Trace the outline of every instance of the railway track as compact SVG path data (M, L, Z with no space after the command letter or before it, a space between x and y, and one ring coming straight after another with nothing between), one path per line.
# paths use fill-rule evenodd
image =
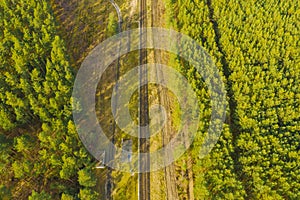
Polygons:
M140 68L139 75L140 86L139 93L139 122L140 126L139 135L139 142L138 146L139 150L139 162L138 185L138 200L150 200L150 157L148 153L150 152L150 140L149 142L150 136L149 129L142 128L149 124L148 89L148 76L147 78L148 73L146 63L147 65L147 50L144 48L147 40L147 33L145 28L147 27L147 9L146 0L140 0L139 11L139 26L140 30L139 37L139 43L140 47L139 54L139 65L143 67Z

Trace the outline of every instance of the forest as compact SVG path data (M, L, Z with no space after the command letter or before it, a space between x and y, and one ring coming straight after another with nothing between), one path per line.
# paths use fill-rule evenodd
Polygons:
M227 85L228 107L228 115L223 133L217 145L207 158L201 159L194 158L193 170L195 175L194 179L194 192L203 195L198 199L296 199L300 198L299 144L300 132L299 128L300 88L299 78L300 72L299 13L299 4L291 1L246 1L226 0L188 1L168 2L169 25L194 38L212 55L216 64L222 72ZM187 65L180 68L187 77L195 81L197 76L194 69ZM201 94L205 97L205 92L202 85L195 83ZM194 142L192 152L197 152L197 142Z
M227 106L225 123L219 140L208 156L199 158L199 152L209 124L210 108L209 93L200 75L193 66L181 58L170 54L167 64L173 67L185 76L196 92L201 108L205 110L200 122L197 136L188 151L174 163L176 199L259 199L274 200L287 199L296 200L300 198L300 6L298 1L258 0L159 0L164 7L163 19L165 27L186 34L198 42L211 56L221 75L226 86ZM105 173L109 173L114 179L113 199L136 199L135 189L136 178L126 174L95 170L97 161L86 149L79 138L72 116L72 90L76 74L84 58L96 44L116 33L117 27L117 17L109 2L79 0L75 1L35 0L1 0L0 5L0 152L0 199L27 199L31 200L50 199L72 200L79 199L88 200L105 199L104 188ZM128 29L137 17L128 14L130 10L130 1L117 1L125 13L125 24ZM167 199L168 194L156 195L154 199ZM66 3L70 9L63 9ZM154 176L161 176L162 170ZM156 185L155 181L151 179L151 184ZM123 61L124 66L129 64Z
M19 1L1 0L1 89L0 96L1 116L0 121L1 135L1 199L71 199L75 196L81 199L96 199L98 194L93 190L96 183L95 177L91 168L94 162L79 140L72 118L71 107L71 95L74 76L74 71L69 62L64 41L58 33L58 29L51 6L48 1L23 0Z

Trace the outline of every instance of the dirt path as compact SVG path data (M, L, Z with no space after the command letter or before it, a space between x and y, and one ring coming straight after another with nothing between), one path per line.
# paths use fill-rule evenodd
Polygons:
M175 164L172 164L164 169L164 185L166 192L166 199L173 200L179 199L177 187L178 184L176 178L178 171L176 171ZM161 27L166 28L165 4L164 0L158 0L154 1L151 1L151 27ZM193 180L193 174L192 167L193 165L191 155L187 154L185 162L186 162L187 170L183 173L187 174L188 183L183 189L187 192L187 196L189 200L194 200L194 193L193 189L194 185ZM159 97L160 103L166 107L164 108L170 112L172 108L170 107L171 101L168 96L167 91L160 87L157 89L161 91ZM163 141L162 139L163 146L169 143L174 134L171 122L169 121L167 125L165 130L162 135ZM155 51L153 56L155 63L168 64L169 57L168 57L167 53L159 51ZM164 75L162 71L158 71L157 76L162 80L164 79ZM188 146L188 135L183 139Z
M159 97L160 104L164 106L164 107L167 112L167 116L168 120L162 133L162 146L166 145L170 142L171 138L175 136L174 129L172 126L171 115L171 102L168 96L168 91L160 86L158 86L159 93ZM176 173L175 166L176 165L172 164L164 168L163 173L164 184L165 192L165 199L171 200L175 200L179 199L177 188L176 179ZM165 5L163 0L158 0L154 1L151 1L151 27L166 27L165 12ZM155 50L153 54L154 63L168 64L169 57L166 52L159 51ZM159 80L164 80L164 74L160 69L156 72Z
M165 4L163 0L158 0L154 1L151 1L151 20L151 27L166 27L165 9Z

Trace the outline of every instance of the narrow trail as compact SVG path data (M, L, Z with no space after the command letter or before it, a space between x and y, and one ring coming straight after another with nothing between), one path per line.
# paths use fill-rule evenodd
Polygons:
M218 50L221 54L221 62L223 67L223 71L226 79L227 81L227 86L226 90L229 101L229 111L230 109L229 119L225 120L229 122L230 133L231 132L233 136L232 142L234 147L234 150L231 156L234 162L234 168L235 174L237 174L239 180L243 180L244 178L240 172L241 170L240 168L242 165L239 160L240 156L240 152L238 148L237 141L237 140L239 133L240 128L238 124L236 123L234 115L237 106L237 102L234 98L234 92L232 89L232 84L230 80L231 70L230 70L228 61L226 59L226 54L224 50L220 41L221 35L218 22L214 19L214 9L212 5L212 0L207 0L207 6L209 10L209 16L210 20L213 25L213 29L215 34L215 40ZM245 190L247 194L246 195L246 196L250 196L247 192L247 190ZM242 183L245 181L241 181Z

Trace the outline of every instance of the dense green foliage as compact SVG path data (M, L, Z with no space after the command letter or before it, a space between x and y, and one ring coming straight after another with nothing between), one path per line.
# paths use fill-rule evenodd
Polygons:
M280 1L270 0L266 1L252 0L247 1L231 0L166 0L169 26L190 36L206 49L220 71L227 90L227 117L221 137L211 153L201 160L198 156L209 124L211 107L207 88L195 68L179 58L172 56L169 64L183 73L197 92L202 113L199 131L191 148L176 164L176 182L179 199L186 199L190 197L189 191L193 191L195 199L300 199L300 191L300 43L299 39L300 27L300 4L293 0ZM72 119L71 106L71 95L74 76L63 38L67 41L73 64L77 66L95 43L114 34L117 28L116 17L111 6L111 14L107 15L108 8L102 5L103 1L77 1L76 6L70 7L74 12L72 16L65 19L69 26L65 29L66 33L60 35L54 17L49 1L25 0L1 0L0 6L0 199L60 199L64 200L81 199L93 200L100 198L99 189L95 187L100 181L104 189L105 180L99 181L93 169L95 162L82 145L79 139ZM114 194L119 199L132 198L136 180L116 172L114 182L116 186ZM64 10L58 8L57 15L63 15ZM89 13L97 11L97 19ZM190 55L188 43L184 48ZM106 26L104 31L98 30Z
M0 168L1 178L0 182L1 188L1 198L26 199L97 199L97 193L93 192L95 184L93 172L91 168L95 163L80 143L72 120L71 105L71 95L74 76L67 57L64 43L57 32L57 27L50 8L47 1L22 0L16 1L5 0L0 2L1 17L0 36L0 57L1 62L0 69L0 117L1 163Z
M294 1L248 1L226 0L188 1L183 0L176 2L168 1L168 11L170 26L175 28L187 34L199 42L212 56L216 64L224 75L224 80L227 84L228 106L228 114L223 133L218 143L209 156L202 160L197 159L197 154L201 140L195 142L191 151L194 164L194 192L200 194L195 199L300 199L300 171L299 167L300 159L299 153L300 129L300 53L299 34L300 30L299 15L299 4ZM181 71L194 83L198 78L190 65L180 63ZM200 79L195 88L200 93L199 98L206 108L210 107L205 101L206 92L203 88L203 84ZM204 124L199 134L203 136Z

